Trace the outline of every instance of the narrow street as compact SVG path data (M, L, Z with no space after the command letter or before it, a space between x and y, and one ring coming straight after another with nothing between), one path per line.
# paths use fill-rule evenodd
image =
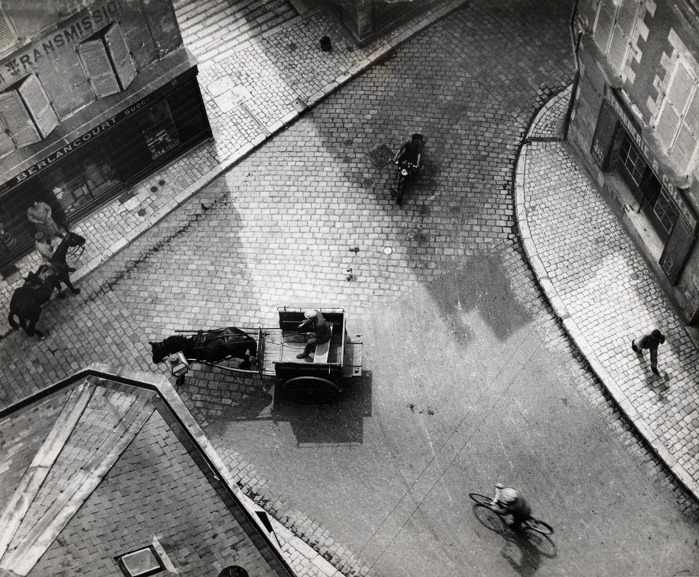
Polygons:
M249 484L318 522L332 539L356 555L371 576L666 576L699 574L699 510L628 428L567 340L539 292L516 238L511 191L514 159L529 120L545 99L568 85L574 73L568 32L569 2L527 0L499 3L477 0L431 26L333 94L83 280L81 295L48 307L40 321L50 334L42 343L15 331L0 342L0 375L3 406L33 390L39 373L48 383L92 362L165 372L151 363L148 341L163 339L175 330L275 324L277 306L344 307L350 333L363 335L365 375L335 404L270 406L268 390L259 383L198 368L189 374L179 392L218 450ZM533 506L534 515L555 526L554 546L538 547L491 532L475 518L468 492L490 493L497 480L519 488ZM392 166L384 161L414 131L426 135L425 171L398 208L391 198ZM354 280L346 281L345 270L352 267Z

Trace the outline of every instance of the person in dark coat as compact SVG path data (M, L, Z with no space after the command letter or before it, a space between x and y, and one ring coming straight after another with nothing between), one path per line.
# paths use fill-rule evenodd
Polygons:
M311 352L315 350L316 345L324 343L330 340L332 334L331 329L331 325L319 311L314 310L304 312L305 320L297 326L298 328L307 330L315 335L307 341L303 352L297 355L298 360L309 356Z
M632 340L632 348L639 356L643 356L643 350L647 348L650 352L651 368L654 374L658 375L657 363L658 347L666 341L665 337L659 329L654 329L651 333L644 335L636 341L637 340Z

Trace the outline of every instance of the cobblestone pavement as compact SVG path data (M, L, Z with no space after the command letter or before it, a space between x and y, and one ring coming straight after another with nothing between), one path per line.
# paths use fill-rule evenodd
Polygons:
M186 0L178 3L176 11L186 45L197 47L199 39L219 34L225 22L227 36L221 38L217 48L200 55L198 79L214 138L181 157L142 181L126 193L72 226L89 241L74 277L80 279L154 224L284 126L295 119L300 113L379 58L394 46L466 0L446 0L416 18L361 48L356 47L334 15L322 10L291 18L291 8L279 2L260 0L230 3L223 14L217 11L224 5L217 1ZM18 272L7 279L0 280L0 317L5 318L11 294L29 270L35 270L41 262L38 253L32 253L16 262ZM331 54L320 51L317 40L324 35L330 36L336 46ZM0 335L8 333L9 326L1 324ZM237 23L244 23L246 32L239 30Z
M147 340L159 340L176 329L270 325L280 304L346 307L350 332L364 335L364 375L336 404L320 405L271 404L271 381L233 379L211 369L195 368L179 391L244 491L347 574L456 576L468 569L476 575L667 575L698 572L696 505L632 432L567 337L541 295L515 234L511 189L518 146L534 111L571 80L572 70L567 30L570 7L556 1L514 0L496 5L484 0L469 3L404 44L308 112L82 280L80 297L49 305L41 319L50 336L44 342L30 341L14 331L0 343L0 376L4 403L96 359L151 370ZM481 525L470 506L468 491L489 491L496 479L521 487L540 516L555 525L557 550L496 534ZM415 130L427 135L426 170L408 191L402 209L393 204L389 191L393 174L386 155ZM344 278L347 267L354 269L354 281Z
M585 171L563 142L534 142L524 146L518 170L518 201L523 203L518 212L528 256L533 261L536 274L573 339L629 418L673 471L695 494L699 496L699 352L686 331L685 324L677 314L641 255ZM558 137L571 92L567 90L547 104L530 131L533 138ZM631 339L651 331L659 327L668 339L659 352L660 376L655 376L650 370L648 358L639 359L630 346Z

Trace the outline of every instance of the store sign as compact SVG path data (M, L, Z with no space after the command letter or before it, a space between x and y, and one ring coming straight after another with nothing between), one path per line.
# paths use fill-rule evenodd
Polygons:
M0 62L0 89L5 84L11 84L22 77L48 62L58 60L58 53L72 48L76 44L116 19L120 12L119 2L115 0L108 0L81 12L64 26L43 38L34 41L27 49L18 51L8 58Z
M663 171L652 150L643 138L640 130L634 119L629 115L616 92L612 90L611 97L606 100L615 111L634 143L642 154L660 182L669 195L673 200L692 230L696 228L697 220L690 207L677 189L670 177Z
M33 165L19 173L13 178L7 181L2 187L3 191L10 189L22 182L40 173L49 168L64 157L92 141L147 105L157 97L152 94L128 107L113 117L97 125L88 131L71 141Z

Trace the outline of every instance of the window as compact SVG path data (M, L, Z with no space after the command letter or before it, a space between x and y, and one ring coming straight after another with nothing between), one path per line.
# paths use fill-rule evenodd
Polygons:
M677 167L681 173L686 174L692 171L694 158L699 140L699 107L698 84L697 79L688 63L679 57L674 68L655 124L656 134L661 145L669 156L677 163Z
M599 49L608 57L608 61L613 70L621 74L632 51L632 42L638 19L639 4L637 0L600 0L597 9L593 31L593 38Z
M17 148L23 147L40 141L49 135L58 124L58 118L39 80L35 75L31 74L1 93L0 94L0 115L8 136ZM4 143L0 142L0 148L5 150L8 145L6 141Z
M664 189L662 189L653 207L653 211L659 222L663 228L665 233L669 235L671 233L676 221L678 217L678 211L674 204L670 199Z
M636 147L626 135L622 142L619 154L622 166L624 167L626 173L636 185L640 185L643 176L647 166L645 161Z
M152 545L123 555L116 558L117 562L124 573L127 577L143 577L154 574L164 569L164 566L159 556Z
M110 26L92 35L78 46L78 52L87 76L97 97L105 97L123 91L129 86L136 76L136 70L134 62L118 23L112 23Z
M166 100L162 100L139 115L138 121L140 129L152 158L154 160L180 145L180 142L176 126L174 122L169 104Z

